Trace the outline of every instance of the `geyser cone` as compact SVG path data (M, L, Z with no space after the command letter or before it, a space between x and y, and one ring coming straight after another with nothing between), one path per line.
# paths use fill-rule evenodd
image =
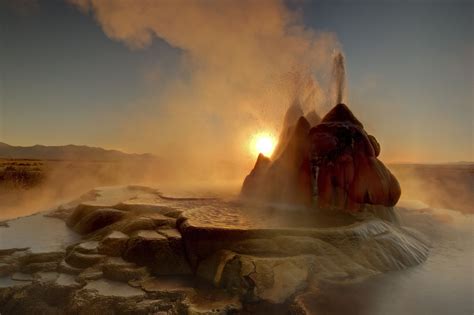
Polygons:
M278 143L274 151L273 156L272 154L273 159L277 159L280 156L287 145L297 123L299 118L304 115L303 111L299 102L295 101L288 109L286 113L284 118L282 130L279 137Z
M259 157L254 168L244 181L242 192L242 196L262 199L269 201L295 204L308 206L312 204L313 196L319 207L343 209L353 211L360 211L365 204L389 206L395 205L399 198L401 193L400 187L397 180L377 157L380 152L380 146L374 137L366 133L362 124L345 104L338 104L313 128L305 117L301 116L295 126L288 126L280 138L279 154L274 156L273 161ZM285 118L285 125L289 122Z
M374 136L369 136L363 128L363 124L359 121L345 104L338 104L324 117L319 125L311 129L310 133L311 151L313 166L319 171L316 180L319 206L349 209L360 209L362 204L371 204L387 206L394 206L399 199L401 191L397 180L377 157L380 152L380 147Z
M265 173L268 169L271 164L271 160L267 157L260 153L254 166L251 172L245 179L242 187L241 194L247 196L251 196L258 193L259 187L262 187L263 183L262 181Z
M313 127L320 123L321 122L321 118L314 109L305 116L306 120L310 123L311 127Z
M302 115L298 120L296 124L288 129L284 145L281 145L281 152L277 158L268 164L268 160L260 155L253 170L245 179L242 189L242 196L254 199L262 199L274 202L309 206L311 203L311 184L309 158L309 150L308 133L310 129L310 124Z
M359 121L345 104L339 103L334 107L325 115L321 121L323 123L335 122L348 123L353 124L360 127L361 128L363 128L363 124Z

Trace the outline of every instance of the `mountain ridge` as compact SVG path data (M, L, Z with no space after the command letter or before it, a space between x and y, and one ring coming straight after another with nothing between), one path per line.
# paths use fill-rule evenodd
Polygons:
M118 150L110 149L106 149L99 147L93 147L85 145L78 145L70 144L66 145L50 146L37 144L32 146L14 146L0 141L0 158L21 159L57 160L84 160L107 161L140 160L153 160L158 158L150 153L139 154L133 153L126 153Z

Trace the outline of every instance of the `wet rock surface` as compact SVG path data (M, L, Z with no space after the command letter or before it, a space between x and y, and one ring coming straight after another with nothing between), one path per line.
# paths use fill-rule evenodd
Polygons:
M354 212L363 211L366 205L377 205L393 207L400 198L401 190L398 181L390 171L378 158L381 148L375 137L366 133L363 125L344 104L338 104L320 120L313 115L295 117L296 110L291 107L288 111L277 148L271 159L260 155L253 169L244 181L241 193L243 197L277 203L282 203L309 207L328 208Z
M286 212L281 209L263 207L255 209L241 202L212 199L162 197L161 193L148 188L120 187L94 191L93 199L59 209L60 216L53 212L12 220L8 225L33 226L30 232L41 234L45 230L51 233L40 241L31 233L32 240L18 241L19 232L7 227L0 227L0 231L12 244L0 240L0 313L7 314L55 313L94 314L210 314L287 312L303 309L306 299L301 296L306 292L317 292L317 288L324 283L352 283L388 271L405 269L423 262L428 254L428 247L422 235L411 230L382 220L372 212L360 217L341 213L303 215L299 212ZM63 226L54 230L49 228Z

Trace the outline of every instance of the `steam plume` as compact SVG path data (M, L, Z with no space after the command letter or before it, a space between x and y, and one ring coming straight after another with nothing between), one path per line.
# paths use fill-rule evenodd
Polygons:
M325 103L319 79L329 72L332 53L339 46L333 34L316 31L303 26L300 15L289 9L281 0L201 1L68 0L84 11L92 13L109 38L123 42L133 49L146 48L156 36L182 52L182 75L175 79L165 78L164 82L156 82L169 87L161 95L142 100L148 104L149 111L141 113L130 113L124 123L126 142L135 144L129 151L153 151L162 156L166 153L186 173L202 170L205 177L222 176L223 172L215 169L223 159L232 160L237 177L243 176L255 157L249 155L247 145L251 135L262 129L278 134L284 113L295 99L314 108ZM281 80L286 81L285 73L311 73L312 80L304 80L307 86L299 88L305 95L295 97L293 91L280 87Z

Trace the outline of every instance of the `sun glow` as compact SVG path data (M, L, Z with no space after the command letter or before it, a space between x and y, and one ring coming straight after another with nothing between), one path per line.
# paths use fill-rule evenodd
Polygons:
M262 133L261 133L254 136L253 139L251 147L252 152L258 155L258 154L262 153L264 155L268 157L270 157L275 147L276 143L275 137L270 134Z

